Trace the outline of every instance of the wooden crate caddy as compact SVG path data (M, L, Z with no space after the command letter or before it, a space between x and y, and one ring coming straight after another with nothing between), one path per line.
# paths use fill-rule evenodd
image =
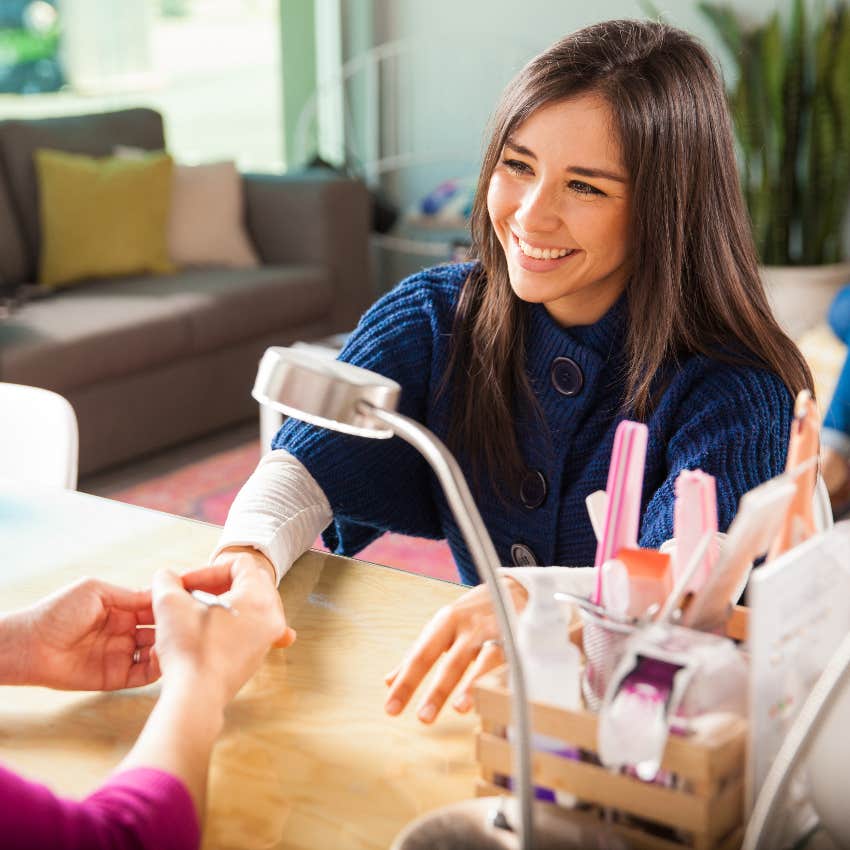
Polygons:
M597 763L597 715L586 710L568 711L545 704L531 703L532 731L564 742L565 747L578 748L588 755L581 761L535 750L532 754L532 772L535 785L571 794L591 808L576 812L577 818L599 818L603 810L615 814L607 819L614 830L637 850L737 850L742 843L744 828L744 776L747 724L739 718L731 718L714 730L686 736L670 734L663 756L661 771L677 776L674 787L642 781L623 772L613 772ZM510 793L500 782L511 773L512 748L505 734L511 717L510 692L506 684L507 670L505 666L478 681L475 691L475 704L482 723L477 738L477 757L482 769L477 789L479 795ZM727 626L727 635L740 640L746 636L746 609L736 609ZM580 642L580 630L571 630L571 638Z

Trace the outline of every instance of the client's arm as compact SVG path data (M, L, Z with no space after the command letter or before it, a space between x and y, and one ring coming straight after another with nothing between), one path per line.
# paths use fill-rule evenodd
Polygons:
M96 628L71 616L86 611L95 584L100 592L106 585L88 582L51 598L51 604L0 619L0 647L25 647L27 663L16 665L12 676L16 681L67 686L66 680L40 668L42 631L58 646L76 645L108 665L114 653L123 665L139 668L137 685L158 675L161 667L163 679L160 697L140 737L111 779L82 802L62 800L46 789L0 769L0 835L19 850L125 848L167 850L194 850L200 843L200 822L204 808L207 769L212 747L221 728L224 707L260 664L267 650L286 628L277 593L269 593L270 578L254 570L233 578L229 599L240 615L205 607L191 598L178 577L164 570L154 578L153 611L157 626L156 649L152 655L149 643L128 645L130 635L123 631L116 649L108 637L110 616L95 618ZM78 686L91 687L95 681L81 678ZM53 624L46 632L38 628L49 621ZM66 623L68 635L55 624ZM80 643L79 634L89 635Z

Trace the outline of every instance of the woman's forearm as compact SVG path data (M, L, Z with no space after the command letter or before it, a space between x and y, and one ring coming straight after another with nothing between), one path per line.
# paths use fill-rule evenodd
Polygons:
M188 677L184 681L177 683L165 683L159 698L142 732L133 748L120 765L119 770L141 767L157 768L178 778L185 784L195 804L199 819L203 821L208 767L213 745L223 726L223 700L206 681L197 682Z

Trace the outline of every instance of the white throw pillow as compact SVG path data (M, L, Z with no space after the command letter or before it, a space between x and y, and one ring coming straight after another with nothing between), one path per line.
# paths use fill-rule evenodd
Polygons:
M243 218L244 204L242 179L233 160L193 166L174 165L171 205L168 226L168 245L170 261L179 267L204 267L208 266L241 267L255 267L259 265L258 257L245 228ZM114 151L115 155L128 157L143 156L149 152L126 146L117 146Z
M192 166L178 165L174 168L171 207L168 229L168 242L171 261L178 266L208 266L253 267L259 265L259 260L246 231L243 220L244 201L242 179L233 161Z

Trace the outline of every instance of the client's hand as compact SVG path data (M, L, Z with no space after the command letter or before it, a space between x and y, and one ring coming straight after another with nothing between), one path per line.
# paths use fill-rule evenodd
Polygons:
M268 604L272 607L278 609L284 625L275 642L274 646L285 648L291 645L296 639L296 631L286 625L283 604L275 584L275 571L270 561L256 549L239 547L226 549L220 553L211 566L203 567L183 574L182 578L183 586L188 590L199 589L215 595L221 595L229 592L237 579L252 574L261 576L263 580L256 587L264 589Z
M481 585L466 593L453 603L440 609L426 626L404 661L384 679L390 690L385 705L386 712L394 716L402 711L418 686L441 656L446 653L418 708L417 715L422 722L431 723L466 672L466 676L453 705L457 711L464 712L472 708L471 686L478 677L503 663L504 657L498 641L499 628L486 586ZM527 592L515 579L504 576L503 580L518 612L524 608L527 600Z
M185 688L188 683L196 684L200 700L223 708L259 667L269 648L288 630L279 597L269 577L255 570L235 571L224 596L237 613L216 607L208 607L192 598L180 577L167 570L159 570L153 578L153 609L157 626L155 650L162 670L164 690L173 683Z
M15 645L20 649L18 682L62 689L91 690L108 690L145 685L159 677L159 669L155 660L150 658L150 647L154 641L154 632L149 628L136 629L140 625L150 625L153 621L150 592L129 590L94 579L85 579L53 593L33 606L4 619L4 630L14 631Z

